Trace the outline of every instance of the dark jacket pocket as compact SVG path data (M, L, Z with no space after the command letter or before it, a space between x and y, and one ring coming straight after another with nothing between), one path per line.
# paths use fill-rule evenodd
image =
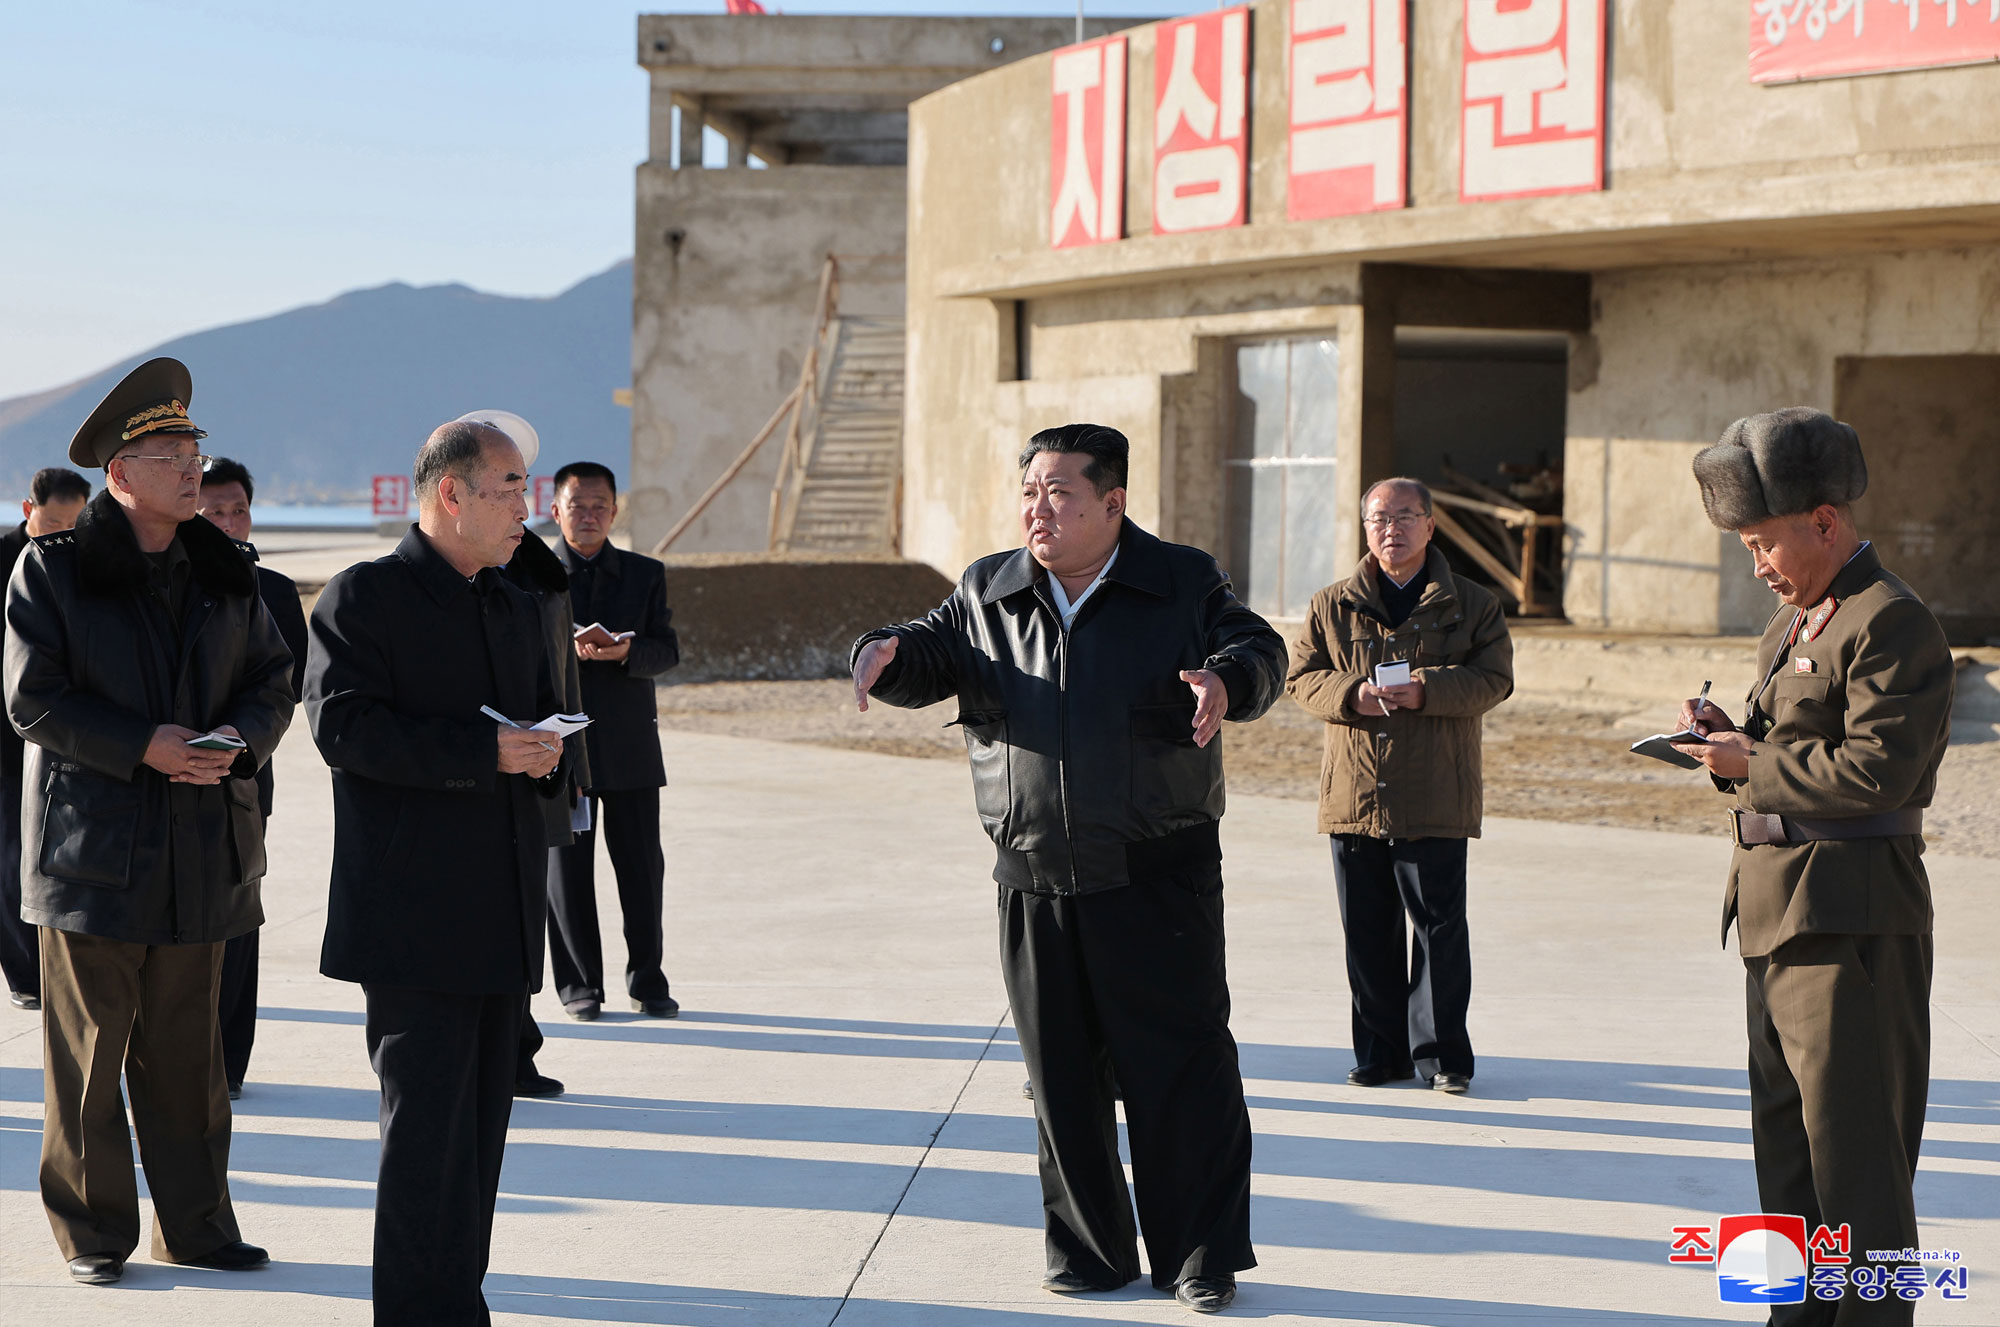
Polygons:
M76 766L58 765L50 767L45 784L46 798L39 867L43 876L118 889L128 888L141 801L138 788Z
M235 884L246 884L261 880L267 869L264 829L264 815L260 789L257 779L226 779L228 810L239 866Z
M1195 705L1190 701L1132 706L1130 710L1130 748L1132 801L1139 816L1150 818L1203 809L1208 802L1217 763L1213 754L1196 745L1193 738Z
M1012 803L1012 795L1007 738L1007 711L1003 710L961 711L951 723L961 727L967 745L977 812L990 830L1004 824Z

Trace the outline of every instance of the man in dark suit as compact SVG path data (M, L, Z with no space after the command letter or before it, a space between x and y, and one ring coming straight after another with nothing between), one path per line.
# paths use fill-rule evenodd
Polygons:
M12 1006L31 1011L40 1010L40 972L36 928L21 919L20 816L25 744L10 724L0 720L0 974L4 974ZM31 538L73 529L91 494L90 484L81 473L62 467L46 467L31 479L30 495L23 503L23 522L0 536L0 601L4 601L6 585ZM4 648L5 622L0 619L0 648Z
M499 574L524 536L526 467L514 442L492 426L456 421L436 429L417 456L414 473L420 516L394 553L332 577L312 612L305 700L314 739L333 773L335 844L321 971L365 988L367 1046L383 1092L374 1243L374 1320L378 1325L486 1323L483 1280L513 1091L524 996L541 982L547 840L543 802L561 793L566 778L560 737L486 718L482 706L526 724L556 711L535 605Z
M666 782L658 734L654 679L679 663L679 649L667 602L664 565L652 558L616 548L608 540L618 505L613 472L599 463L574 462L556 471L553 514L563 536L556 553L568 571L571 615L584 628L597 624L619 640L576 642L584 710L595 722L583 735L589 769L588 796L616 873L627 953L626 991L636 1012L668 1019L679 1014L663 969L663 854L660 842L660 789ZM596 823L551 852L552 950L555 980L567 1014L583 1022L596 1018L605 997L602 950L594 889L594 854L599 830Z
M254 1041L256 1024L259 930L252 930L226 942L218 998L218 1020L222 1035L225 1073L230 1099L239 1099ZM215 458L202 478L198 511L231 538L248 547L252 530L253 478L242 464L229 458ZM292 683L295 696L302 690L307 650L306 625L296 582L281 573L261 565L256 568L259 597L293 656ZM267 826L274 805L274 780L271 761L257 771L259 810Z

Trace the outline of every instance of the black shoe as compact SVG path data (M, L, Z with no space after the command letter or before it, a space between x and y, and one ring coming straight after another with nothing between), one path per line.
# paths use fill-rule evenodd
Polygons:
M562 1094L565 1090L562 1082L546 1075L538 1073L533 1073L525 1077L518 1078L514 1086L513 1094L518 1097L533 1098L555 1097Z
M582 1022L595 1021L599 1018L601 1010L601 1002L593 997L567 1002L563 1005L565 1014L572 1020Z
M80 1256L68 1262L69 1273L76 1282L88 1285L104 1285L114 1283L122 1279L125 1267L125 1259L115 1254L100 1253Z
M1434 1075L1431 1080L1431 1085L1434 1090L1454 1094L1465 1094L1469 1089L1470 1075L1448 1072L1441 1072Z
M1026 1099L1031 1101L1035 1099L1034 1087L1031 1080L1023 1082L1021 1090L1021 1095Z
M232 1101L240 1099L242 1095L243 1087L241 1082L227 1084L227 1090L228 1098Z
M1231 1304L1236 1296L1236 1281L1233 1275L1187 1277L1178 1283L1174 1290L1176 1301L1197 1313L1217 1313Z
M1414 1069L1408 1067L1397 1069L1375 1066L1358 1066L1347 1073L1347 1084L1360 1087L1374 1087L1389 1083L1409 1080L1415 1077Z
M270 1261L267 1250L238 1240L225 1245L201 1257L183 1260L183 1265L226 1271L239 1271L259 1269L267 1266Z
M37 1011L41 1009L41 1002L36 995L21 992L9 991L9 1003L15 1008L26 1011ZM105 1255L90 1255L96 1257Z
M1045 1275L1042 1285L1043 1290L1060 1294L1100 1293L1119 1288L1103 1285L1091 1281L1074 1272L1063 1270L1050 1270Z
M680 1011L679 1003L670 997L654 1000L633 999L631 1003L633 1010L649 1017L665 1019L677 1018Z

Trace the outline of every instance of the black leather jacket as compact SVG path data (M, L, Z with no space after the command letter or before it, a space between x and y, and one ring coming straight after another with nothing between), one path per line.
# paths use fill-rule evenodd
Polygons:
M971 763L978 814L1000 853L994 877L1002 885L1042 894L1086 894L1220 860L1217 823L1225 807L1220 739L1198 748L1192 739L1194 697L1179 671L1208 668L1223 678L1229 697L1228 720L1250 721L1264 714L1282 691L1287 652L1281 636L1233 595L1228 577L1207 552L1162 541L1127 520L1109 576L1082 605L1065 633L1043 572L1026 549L984 557L967 569L950 598L922 620L869 632L855 643L849 661L872 639L896 636L899 651L870 694L888 704L918 708L956 695Z

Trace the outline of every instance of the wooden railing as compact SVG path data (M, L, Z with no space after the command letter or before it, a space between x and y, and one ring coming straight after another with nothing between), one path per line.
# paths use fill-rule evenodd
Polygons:
M1454 474L1448 478L1459 487L1470 488L1484 495L1475 497L1437 487L1433 489L1434 518L1438 531L1491 577L1502 593L1513 599L1521 616L1560 616L1561 605L1538 598L1537 533L1543 529L1561 530L1565 524L1560 516L1536 512L1513 503L1507 495ZM1466 513L1464 521L1442 507ZM1471 526L1484 526L1484 540ZM1502 561L1501 551L1509 555L1508 561Z
M829 252L822 266L812 337L797 384L733 462L652 549L653 556L661 556L690 527L725 488L746 467L767 440L789 416L785 449L771 501L771 534L774 547L780 522L780 493L789 487L795 512L797 488L804 478L804 458L800 457L801 436L811 439L809 419L816 417L819 402L821 349L832 321L837 293L837 259Z

